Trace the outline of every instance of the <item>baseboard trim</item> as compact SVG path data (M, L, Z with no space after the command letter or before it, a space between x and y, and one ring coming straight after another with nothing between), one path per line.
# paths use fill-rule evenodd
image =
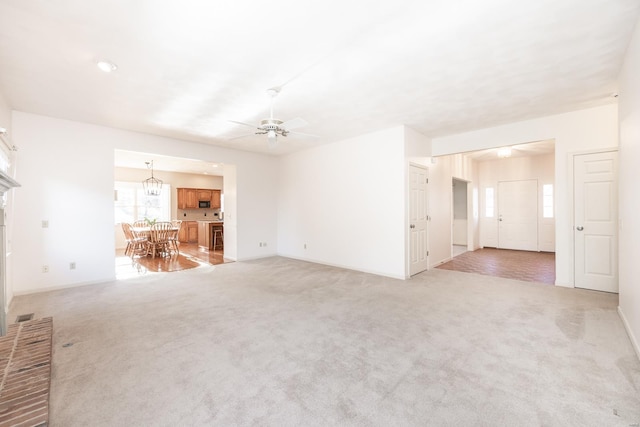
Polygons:
M278 255L274 253L270 253L270 254L259 255L255 256L245 257L238 258L234 260L233 258L227 258L238 262L249 261L256 260L273 257L278 256Z
M306 258L283 254L278 254L277 256L313 263L347 270L356 271L369 274L386 277L394 279L403 280L407 280L404 274L400 275L395 275L383 272L372 270L361 269L350 266L343 265L337 264L316 260L310 258Z
M565 283L555 282L555 286L570 288L575 288L575 286L573 284L569 283Z
M437 268L439 266L453 260L453 257L449 257L443 260L439 261L438 261L429 266L429 269Z
M640 345L633 334L633 332L620 306L619 305L617 310L620 317L622 321L624 327L631 342L633 348L639 360L640 360Z
M116 281L117 280L115 276L102 280L91 281L85 282L80 282L71 284L51 286L35 289L30 289L22 291L14 291L13 294L14 297L19 296L28 295L59 290L78 287L94 285Z

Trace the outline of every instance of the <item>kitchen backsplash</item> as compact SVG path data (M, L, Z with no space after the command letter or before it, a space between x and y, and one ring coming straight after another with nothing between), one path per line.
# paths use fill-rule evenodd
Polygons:
M214 221L219 219L220 209L200 209L184 210L178 209L177 212L178 217L176 218L185 221L198 221L207 220Z

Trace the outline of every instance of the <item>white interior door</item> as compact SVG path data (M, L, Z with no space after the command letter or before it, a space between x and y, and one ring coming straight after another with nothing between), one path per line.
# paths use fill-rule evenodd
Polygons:
M410 164L410 191L409 210L410 216L409 220L410 236L410 275L414 275L428 269L427 235L427 224L428 220L427 211L427 182L428 177L427 170Z
M574 156L574 211L575 287L618 293L617 248L617 152L606 152Z
M520 180L498 182L498 248L508 249L534 251L538 251L538 190L537 180Z

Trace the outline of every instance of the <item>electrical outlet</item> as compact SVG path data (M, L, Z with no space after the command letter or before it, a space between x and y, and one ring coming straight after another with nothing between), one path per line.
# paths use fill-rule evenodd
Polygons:
M49 226L49 221L47 220L42 220L42 228L48 228Z
M263 242L263 247L267 247L267 242Z
M307 245L305 242L304 247L305 251L307 249Z
M71 262L69 265L69 267L71 270L75 270L76 268L76 264L75 262Z
M47 265L43 265L42 268L42 272L44 273L48 273L49 271L49 266Z

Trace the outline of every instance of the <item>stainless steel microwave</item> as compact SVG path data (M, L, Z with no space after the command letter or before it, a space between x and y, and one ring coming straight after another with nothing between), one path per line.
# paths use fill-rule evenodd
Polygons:
M199 208L210 208L210 206L211 202L208 200L202 200L200 201L199 202Z

